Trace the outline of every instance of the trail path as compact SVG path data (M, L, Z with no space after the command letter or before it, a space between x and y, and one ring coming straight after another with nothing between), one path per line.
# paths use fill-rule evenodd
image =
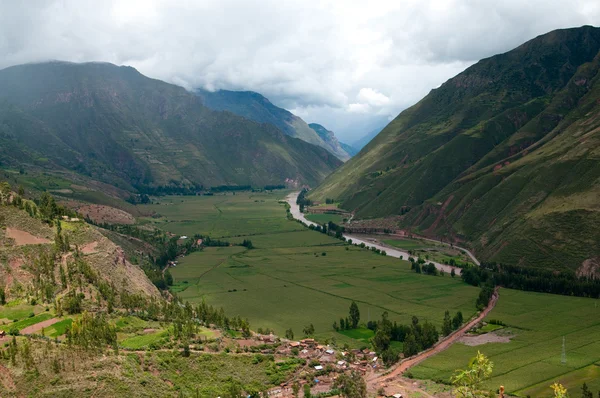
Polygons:
M487 307L476 317L467 323L462 327L443 340L441 341L431 348L401 362L389 373L380 376L372 381L375 382L391 381L396 376L400 375L410 368L420 363L426 359L445 350L460 339L468 331L484 319L495 306L499 296L497 287L494 292Z
M374 247L377 249L386 251L387 256L398 258L408 259L411 255L407 252L402 251L383 244L379 242L376 243L354 235L347 234L343 234L343 237L347 239L351 239L353 244L355 243L359 244L363 243L368 247ZM295 219L299 220L307 225L317 226L317 224L305 218L304 214L300 212L299 206L295 203L300 192L293 192L286 197L286 201L290 206L290 212ZM437 269L449 273L453 269L458 276L463 271L459 268L431 261L427 261L433 263Z

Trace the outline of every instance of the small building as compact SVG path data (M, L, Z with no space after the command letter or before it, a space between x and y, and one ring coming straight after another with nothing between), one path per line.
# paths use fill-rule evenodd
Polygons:
M323 366L319 365L318 365L314 367L316 371L317 370L318 371L323 370Z
M299 342L295 342L293 341L289 343L290 347L295 348L299 347L301 343Z
M0 337L4 337L6 336L6 332L2 330L0 330Z

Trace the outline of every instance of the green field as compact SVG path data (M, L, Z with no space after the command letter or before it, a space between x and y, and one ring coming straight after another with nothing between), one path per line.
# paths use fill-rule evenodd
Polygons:
M472 261L468 255L455 248L440 243L419 239L405 239L388 239L382 240L385 244L405 250L415 252L414 256L419 256L431 260L447 264L453 259L458 263L467 263Z
M358 339L335 332L332 326L341 316L346 316L352 299L358 303L363 322L378 319L383 311L388 311L392 320L408 323L413 314L440 326L446 308L452 312L461 311L468 317L475 312L474 302L479 290L449 277L432 277L413 273L408 262L381 256L366 250L347 246L341 241L317 232L306 229L296 222L286 219L283 205L276 203L283 195L238 193L221 197L190 197L178 197L173 205L151 205L160 209L164 208L171 212L176 208L186 212L183 216L159 210L164 217L160 222L176 233L189 234L188 225L195 225L201 232L222 237L233 243L251 239L255 248L250 250L240 247L210 247L182 259L176 267L171 269L175 284L172 290L185 300L196 302L203 300L215 306L223 306L228 315L247 317L253 328L270 328L281 334L288 328L292 328L296 336L300 337L304 326L313 322L318 339L335 337L338 342L347 342L354 346L364 343L364 336ZM186 226L169 220L187 218ZM249 214L260 214L260 222L252 219ZM220 212L215 217L214 206L217 201ZM201 219L207 213L211 221ZM199 218L192 222L191 216Z
M28 318L23 319L19 321L3 325L0 325L0 330L9 331L13 329L18 329L19 331L29 326L31 326L43 321L53 318L53 315L47 312Z
M505 386L508 392L538 397L551 396L551 390L547 387L555 381L559 381L566 385L576 397L584 380L595 393L600 390L600 310L598 300L501 289L498 303L487 319L499 319L507 325L505 330L515 335L509 343L490 343L474 347L470 347L459 343L410 370L415 378L447 380L455 369L465 367L478 350L491 358L495 365L492 379L486 383L487 387L495 390L501 385ZM566 364L561 363L562 336L566 339Z
M154 212L156 216L144 219L145 222L151 223L162 229L178 234L191 236L197 233L209 235L213 238L285 232L302 230L303 226L294 222L288 222L283 206L277 202L284 197L285 193L265 193L239 192L234 195L230 193L211 196L174 196L160 197L157 204L139 206L143 212Z
M321 225L324 224L328 223L330 221L334 223L339 224L343 223L343 222L346 217L343 216L338 214L307 214L306 217L308 220L316 223Z

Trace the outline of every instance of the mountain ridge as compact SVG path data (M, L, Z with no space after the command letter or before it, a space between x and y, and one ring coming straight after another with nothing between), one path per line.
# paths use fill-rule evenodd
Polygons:
M323 147L343 161L351 158L341 146L334 134L332 135L326 134L321 136L302 119L283 108L278 107L261 94L253 91L242 91L220 90L214 92L202 89L196 89L195 94L202 98L204 105L211 109L219 111L228 111L251 120L261 123L268 123L273 125L289 136L298 138L309 143Z
M0 161L10 166L28 165L48 170L61 170L86 176L132 192L159 186L173 186L204 187L224 185L246 185L261 186L292 181L299 184L315 184L342 163L324 149L286 135L271 125L257 123L227 112L215 112L203 106L199 98L180 87L146 77L133 68L105 63L68 63L55 61L15 66L0 70Z
M592 228L589 223L599 218L599 207L589 205L589 198L597 194L600 169L595 144L598 132L594 130L598 120L600 28L586 27L560 30L539 36L508 52L484 59L449 80L399 115L356 156L327 178L309 197L315 199L334 198L341 201L344 208L355 211L358 218L398 216L398 226L420 234L457 241L468 241L483 259L532 266L574 269L600 256L595 247L600 247L597 228ZM555 177L575 168L582 174L570 173L576 184ZM573 207L569 217L548 202ZM579 224L590 241L582 245L584 232L566 233ZM575 197L552 195L556 192L570 192ZM508 191L521 200L515 201L506 196ZM560 151L572 147L578 148L567 154ZM554 157L544 157L551 149ZM525 231L536 237L534 243ZM579 135L587 138L580 142Z

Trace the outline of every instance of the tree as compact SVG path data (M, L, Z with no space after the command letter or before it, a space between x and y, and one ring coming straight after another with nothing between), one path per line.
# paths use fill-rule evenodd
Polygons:
M452 325L454 330L458 329L462 324L463 322L463 316L461 311L458 311L454 317L453 316Z
M417 342L415 337L413 333L412 332L407 335L407 336L404 342L403 349L403 353L405 358L407 358L417 354L419 350Z
M451 272L450 274L452 278L455 278L456 272L455 274L455 269L453 268L452 267Z
M298 382L299 381L294 381L294 383L292 385L292 389L294 398L298 398L299 390L300 390L300 386Z
M287 339L292 340L293 340L294 336L293 330L290 328L286 330L285 335Z
M391 338L389 331L388 331L383 328L379 327L376 332L372 340L372 344L376 352L382 353L387 350L388 350L390 346Z
M593 398L593 394L589 389L586 383L584 381L582 388L582 398Z
M453 326L449 311L447 309L445 312L442 328L442 333L444 336L448 336L452 331L453 330Z
M554 397L557 398L568 398L568 394L567 390L562 384L558 383L553 383L550 387L554 392Z
M342 318L340 318L340 330L345 330L345 320Z
M303 332L305 336L310 336L314 335L315 331L314 325L312 323L304 327Z
M365 398L367 395L367 388L366 383L362 376L357 371L352 371L350 374L344 373L337 377L334 383L334 388L338 389L342 397L349 398Z
M6 295L5 291L3 287L0 287L0 305L5 305L6 303Z
M353 300L352 302L349 311L349 318L351 323L352 329L356 329L358 326L360 319L360 314L359 309L357 305Z
M310 385L308 384L304 384L303 390L304 392L304 397L306 398L310 398L311 396L311 392Z
M481 390L482 383L491 376L493 368L493 363L484 355L478 351L477 355L473 358L471 360L466 370L458 370L455 375L451 378L452 383L455 387L454 392L455 396L459 398L481 398L489 396L489 392Z
M8 201L10 194L10 187L9 183L4 181L0 183L0 205L8 203Z

